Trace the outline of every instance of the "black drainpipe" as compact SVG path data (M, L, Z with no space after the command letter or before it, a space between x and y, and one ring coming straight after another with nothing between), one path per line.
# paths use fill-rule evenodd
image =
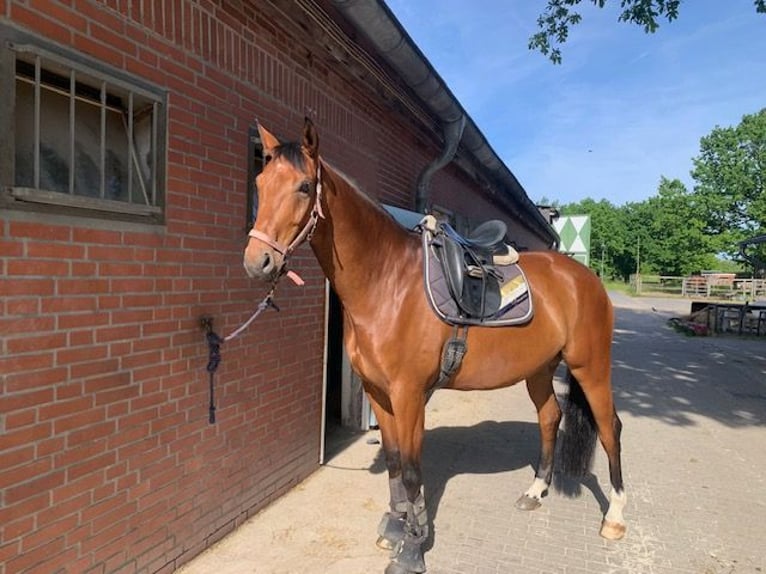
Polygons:
M415 199L415 211L419 213L426 213L430 207L429 203L430 195L430 183L433 175L439 170L452 161L457 151L460 140L461 140L466 121L465 115L461 115L457 121L444 124L444 146L442 154L431 163L424 168L417 178L417 183Z

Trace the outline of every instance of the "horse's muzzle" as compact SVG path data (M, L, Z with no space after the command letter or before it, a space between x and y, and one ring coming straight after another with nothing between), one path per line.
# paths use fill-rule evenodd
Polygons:
M270 281L275 279L281 271L282 261L282 257L271 249L251 249L249 245L244 254L243 264L247 274L251 278L263 281Z

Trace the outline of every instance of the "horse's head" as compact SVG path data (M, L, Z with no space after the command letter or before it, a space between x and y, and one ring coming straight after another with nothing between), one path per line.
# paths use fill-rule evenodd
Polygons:
M276 280L284 270L287 257L313 230L321 213L319 178L318 138L316 130L310 119L306 118L301 143L280 143L278 139L259 124L258 128L264 151L265 166L256 179L257 207L256 219L244 253L244 267L250 277L263 280Z

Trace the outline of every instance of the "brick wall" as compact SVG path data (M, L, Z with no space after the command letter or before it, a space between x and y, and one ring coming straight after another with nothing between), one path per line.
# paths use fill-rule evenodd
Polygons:
M171 572L313 471L317 465L320 437L323 336L324 280L308 248L301 248L295 262L307 282L305 288L282 284L276 298L283 311L265 313L248 332L223 347L223 361L217 375L218 425L207 425L207 349L198 319L204 314L214 316L217 332L225 334L245 320L264 292L245 277L241 265L247 188L247 130L256 117L279 135L298 136L306 108L315 110L324 155L382 201L409 207L416 174L439 151L423 145L403 120L374 99L372 92L351 82L297 24L268 2L159 1L119 0L57 3L0 0L1 19L101 60L169 91L166 224L153 226L0 209L0 574L23 572Z

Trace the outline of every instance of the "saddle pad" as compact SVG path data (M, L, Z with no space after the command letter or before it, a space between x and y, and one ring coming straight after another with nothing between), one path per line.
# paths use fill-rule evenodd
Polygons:
M533 313L533 307L526 278L518 264L496 267L497 271L501 272L503 276L501 287L501 304L497 313L491 317L483 319L467 318L461 315L457 305L451 295L440 263L431 246L426 244L425 248L424 267L425 290L430 304L437 315L444 321L452 325L474 325L492 327L499 327L523 324L531 320Z

